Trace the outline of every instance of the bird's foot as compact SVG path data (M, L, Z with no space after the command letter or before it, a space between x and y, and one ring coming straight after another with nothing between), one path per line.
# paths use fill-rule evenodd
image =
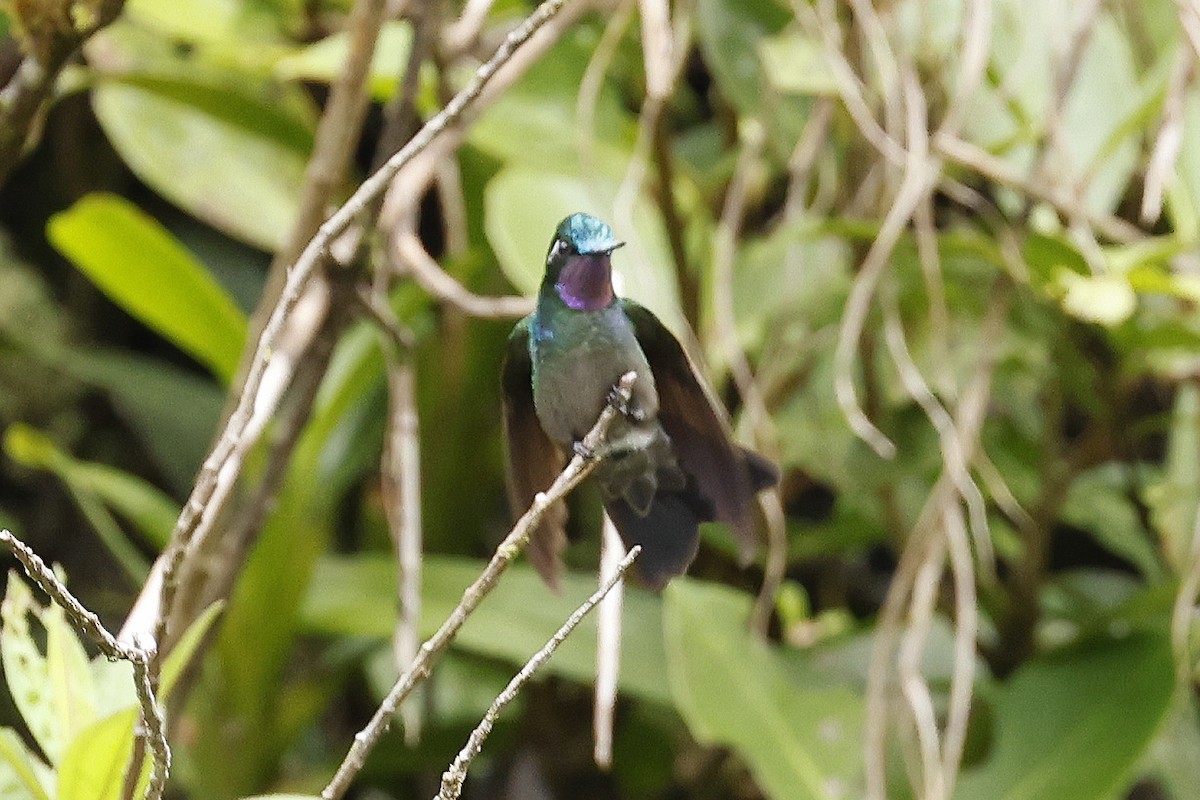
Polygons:
M633 403L631 398L627 398L616 386L612 386L609 391L607 397L608 404L624 417L635 423L643 423L646 419L646 413L640 408L636 407Z
M572 445L572 449L574 454L587 461L595 460L599 455L597 451L587 445L582 441L575 441Z

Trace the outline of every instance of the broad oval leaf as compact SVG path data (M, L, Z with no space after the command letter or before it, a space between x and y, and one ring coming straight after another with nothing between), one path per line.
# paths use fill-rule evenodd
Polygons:
M1071 86L1064 103L1052 104L1062 54L1070 45L1071 31L1077 27L1080 5L1070 0L1009 0L995 5L990 68L995 77L984 82L971 98L971 111L964 116L966 137L996 153L1022 174L1032 169L1038 141L1051 123L1050 109L1055 107L1057 116L1053 156L1042 166L1050 183L1073 193L1083 184L1089 208L1109 213L1122 198L1138 163L1140 124L1154 91L1137 76L1133 47L1112 14L1100 12L1090 27Z
M235 370L246 334L246 319L228 295L197 260L157 222L128 201L114 195L92 193L50 219L47 230L51 242L117 304L228 381Z
M1103 638L1085 643L1066 652L1049 654L1020 668L1001 690L995 705L996 729L992 756L982 767L963 773L955 797L961 800L1087 800L1116 796L1128 774L1145 752L1168 710L1174 685L1171 644L1165 631L1139 631L1122 638Z
M664 625L669 683L679 710L693 733L700 739L734 746L746 758L762 788L772 797L784 800L829 799L861 795L861 731L864 707L861 697L850 689L836 686L808 687L796 684L775 648L754 638L747 626L752 599L728 587L678 577L664 592Z
M235 238L269 251L275 249L290 229L296 216L312 134L306 123L259 98L241 95L229 88L190 83L176 78L132 78L102 80L92 92L94 109L110 141L135 174L155 190L190 213Z

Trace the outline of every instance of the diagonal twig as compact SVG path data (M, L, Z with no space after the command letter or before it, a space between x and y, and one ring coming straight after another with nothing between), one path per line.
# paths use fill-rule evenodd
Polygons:
M502 574L527 543L532 532L547 509L570 492L595 469L602 457L585 458L577 453L548 489L538 494L529 508L498 547L485 569L463 593L460 602L434 635L423 643L415 659L398 679L366 725L354 738L353 744L331 780L321 793L322 800L337 800L345 794L351 782L364 766L367 755L379 741L400 705L431 672L433 664L454 638L468 618L497 583ZM617 406L623 403L611 403L604 408L595 424L582 441L582 452L601 454L609 427L618 415ZM622 377L615 388L618 398L625 403L629 402L636 373L630 372Z
M289 271L278 301L263 328L242 391L221 435L203 465L192 492L172 533L171 544L164 556L159 600L154 619L155 642L163 640L176 589L176 576L193 539L204 535L204 526L211 526L212 515L205 515L206 508L216 489L219 475L240 472L241 463L230 459L237 450L244 447L252 417L272 409L260 408L259 390L286 323L314 272L329 258L331 244L387 187L397 173L467 111L493 77L533 35L565 6L568 0L547 0L509 34L493 56L478 69L472 81L418 131L410 141L362 184L345 204L322 224ZM279 398L272 398L266 402L273 407Z
M641 551L641 545L635 545L618 564L616 570L566 621L543 647L524 666L492 703L481 722L474 730L451 766L443 775L440 791L434 800L456 800L460 795L470 764L481 751L484 741L490 733L499 714L508 703L512 701L532 676L554 653L585 617L620 581Z
M165 718L154 687L149 666L153 651L136 643L130 645L121 642L103 626L98 617L79 602L38 555L23 542L6 529L0 529L0 543L15 556L31 579L35 581L50 598L63 609L75 629L93 641L105 656L111 659L128 661L132 665L143 726L143 737L152 756L152 769L144 797L148 800L159 800L162 796L170 771L171 753L167 740Z

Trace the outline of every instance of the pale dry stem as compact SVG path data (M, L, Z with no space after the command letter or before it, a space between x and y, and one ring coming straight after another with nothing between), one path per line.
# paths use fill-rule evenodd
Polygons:
M509 34L493 56L477 70L472 81L418 131L406 145L360 185L351 198L320 226L289 271L278 301L264 325L240 395L222 433L206 460L191 494L172 533L171 542L163 556L161 592L152 616L155 643L163 643L177 586L176 577L194 539L203 538L205 521L216 517L210 506L223 475L237 477L244 461L237 455L246 451L253 439L252 421L272 414L279 398L260 397L264 380L283 331L311 276L329 258L331 245L386 189L398 172L469 111L493 77L536 33L560 12L568 0L547 0Z

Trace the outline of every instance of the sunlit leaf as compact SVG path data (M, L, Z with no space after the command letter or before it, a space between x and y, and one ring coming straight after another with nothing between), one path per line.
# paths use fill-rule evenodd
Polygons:
M94 685L88 659L74 631L67 622L63 611L56 605L41 605L35 600L31 589L16 574L10 573L6 595L0 609L3 620L0 654L9 691L26 725L51 763L59 764L66 749L76 736L95 721ZM45 650L44 654L37 643L42 638L30 623L36 620L44 632Z
M351 35L349 31L340 31L279 59L274 66L276 75L283 80L312 80L331 83L342 74L350 48ZM386 21L379 32L370 69L370 85L372 94L377 100L385 101L395 92L408 58L412 36L411 27L406 21Z
M19 735L12 728L0 728L0 795L9 800L50 800L53 787L53 773L40 759L27 748Z
M59 449L52 439L30 427L18 423L9 427L4 433L4 448L9 457L30 468L49 470L65 482L76 495L88 497L104 504L132 522L147 539L160 548L165 545L179 512L179 506L159 490L139 477L107 465L79 460Z
M51 218L47 230L50 241L116 303L201 362L224 380L230 379L238 361L247 331L243 314L207 271L164 228L130 202L114 195L92 194Z
M126 767L133 752L134 732L139 713L136 708L131 708L95 723L72 740L59 766L58 777L58 800L119 800L124 782Z
M1109 326L1113 326L1125 321L1134 313L1137 305L1136 295L1128 280L1121 276L1111 274L1090 276L1082 276L1070 270L1063 269L1059 277L1059 284L1063 290L1062 305L1068 313L1083 320Z
M971 98L971 112L965 115L967 137L996 152L1022 173L1032 168L1038 140L1050 123L1050 108L1057 110L1054 156L1046 163L1049 179L1065 187L1084 181L1089 208L1109 212L1120 199L1138 163L1138 121L1145 111L1149 90L1140 84L1129 37L1123 34L1113 16L1102 11L1092 21L1065 103L1053 102L1063 49L1080 13L1078 4L1067 0L1009 0L995 4L991 57L994 74Z
M839 88L826 61L822 43L815 39L795 32L788 32L776 36L766 37L759 42L759 52L766 80L777 90L784 93L806 95L835 95Z
M633 118L622 106L619 93L611 81L602 81L594 104L580 113L579 102L580 89L595 42L595 33L585 28L570 31L526 72L512 87L497 98L471 127L469 138L471 144L508 163L524 163L547 171L596 174L619 179L633 146L635 123Z
M225 607L225 602L214 602L197 617L179 639L168 655L163 664L160 681L159 697L164 700L169 697L174 687L184 672L191 664L191 660L200 644L208 633Z
M142 25L147 25L178 38L193 40L218 40L236 35L238 19L243 5L235 0L126 0L123 10L123 16Z
M33 613L33 593L14 572L10 572L6 595L0 607L3 625L0 640L0 659L3 663L5 680L9 692L26 726L41 749L53 763L57 760L64 745L52 707L49 689L49 678L44 656L35 644L28 617Z

